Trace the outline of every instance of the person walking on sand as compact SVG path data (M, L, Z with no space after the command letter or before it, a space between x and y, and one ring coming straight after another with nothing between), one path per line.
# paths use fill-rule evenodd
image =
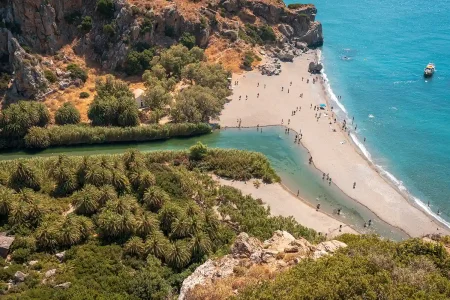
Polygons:
M289 88L287 92L289 93Z
M290 119L288 119L288 126L290 123Z
M239 100L241 100L241 96L239 96Z
M320 208L320 204L321 203L317 204L316 209L317 212Z
M266 88L266 84L264 84L264 90Z
M259 81L257 84L257 87L259 87Z
M292 86L292 80L290 83L290 86Z
M258 99L260 94L258 92L257 97Z
M304 77L302 77L302 81L304 81Z
M246 95L246 101L248 99L248 95Z
M297 198L299 195L299 189L297 192Z
M284 91L284 87L282 87L281 91Z
M356 182L354 182L353 184L353 188L354 190L356 186Z
M337 213L339 216L341 213L341 208L338 208ZM342 224L341 227L342 229Z
M285 123L284 122L282 118L281 124Z
M342 232L342 223L339 227L339 232Z

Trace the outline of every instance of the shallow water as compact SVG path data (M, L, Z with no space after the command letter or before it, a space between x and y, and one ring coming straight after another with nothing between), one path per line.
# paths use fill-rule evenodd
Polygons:
M330 187L327 182L322 179L322 173L308 163L309 155L306 149L300 145L294 144L294 133L286 135L283 127L275 126L264 128L262 133L255 128L245 129L229 129L218 131L208 135L183 139L173 139L166 141L135 144L93 145L89 146L52 148L36 153L16 152L0 154L0 159L9 159L52 156L63 153L67 155L88 155L122 153L131 148L135 148L141 151L174 150L187 149L199 140L210 147L242 149L261 152L267 156L276 172L281 176L282 182L287 188L295 193L300 190L300 196L305 199L315 207L320 202L321 209L345 222L350 224L359 231L378 233L385 237L398 240L404 238L404 234L381 221L370 211L345 195L333 183ZM362 225L370 219L375 223L370 229L365 229ZM338 208L342 208L342 215L337 217L336 212Z
M338 2L330 0L313 0L318 10L317 18L323 25L325 43L322 50L325 70L334 93L342 96L342 102L350 117L354 116L359 128L357 134L360 140L367 138L366 145L375 164L388 171L388 175L399 188L406 189L423 203L431 202L430 210L436 212L439 208L445 220L450 221L450 202L447 197L450 193L450 107L450 63L448 56L450 49L450 1L442 0L427 2L400 0L396 1L344 0ZM423 76L423 70L428 62L435 62L437 70L433 78L425 80ZM286 4L297 1L286 0Z

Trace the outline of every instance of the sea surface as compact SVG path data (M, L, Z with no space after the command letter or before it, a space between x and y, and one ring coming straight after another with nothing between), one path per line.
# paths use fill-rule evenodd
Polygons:
M336 100L333 95L340 95L341 116L351 119L355 118L357 142L369 158L384 171L385 175L401 189L409 192L411 199L430 212L435 214L439 211L445 220L450 221L450 0L437 0L429 2L400 0L395 1L385 0L374 1L370 0L314 0L318 13L316 19L322 23L325 42L322 48L322 59L332 92L329 99ZM436 72L432 79L423 79L423 69L430 62L436 63ZM285 0L287 4L298 1Z

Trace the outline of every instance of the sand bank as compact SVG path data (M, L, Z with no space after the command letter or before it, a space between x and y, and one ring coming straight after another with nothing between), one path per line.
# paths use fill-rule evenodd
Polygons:
M232 181L219 178L218 180L220 184L234 187L242 191L242 193L246 195L250 194L255 199L260 198L264 203L266 205L270 206L271 214L275 216L280 215L286 217L292 216L296 220L302 225L327 235L327 237L331 238L344 233L350 233L357 234L357 232L349 226L316 209L299 199L283 188L281 184L261 184L259 188L256 188L250 180L247 184L241 181ZM340 225L342 225L341 231L339 231Z
M282 63L282 73L278 76L263 76L257 70L233 77L233 83L238 80L238 85L233 85L234 92L231 97L232 101L226 105L220 119L221 126L236 127L240 118L242 127L248 127L260 125L283 125L303 134L302 143L310 152L315 166L324 173L328 173L334 183L345 193L368 208L386 222L405 231L408 235L417 236L433 233L442 233L449 234L450 231L410 202L380 175L374 167L361 155L350 141L347 133L341 131L340 124L334 122L333 114L328 106L326 110L320 110L321 117L317 120L314 114L319 113L311 108L322 103L327 103L321 77L314 85L312 81L313 77L307 71L308 63L315 59L315 53L311 52L297 59L292 63ZM274 203L270 206L274 210L287 208L275 208L278 204ZM292 111L298 107L299 111L292 117ZM291 132L292 140L296 134ZM356 181L356 188L352 187Z

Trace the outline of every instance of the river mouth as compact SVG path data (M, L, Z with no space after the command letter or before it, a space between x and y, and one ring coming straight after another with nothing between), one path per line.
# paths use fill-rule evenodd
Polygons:
M260 152L267 156L272 166L280 177L284 186L293 193L298 194L306 202L315 207L320 204L320 210L351 226L356 230L363 233L374 233L386 238L397 240L402 240L408 237L404 232L384 222L368 209L346 195L336 186L323 179L323 174L308 162L309 152L301 145L294 143L294 133L286 134L283 126L264 127L262 132L256 128L246 128L240 129L232 128L217 130L211 134L187 138L176 138L164 141L157 141L142 143L130 143L108 144L50 148L39 152L30 153L25 151L7 152L0 154L0 160L8 160L22 158L47 157L63 154L74 156L120 154L132 148L145 152L163 150L186 150L198 141L202 142L212 148L233 148ZM370 219L373 224L369 227L364 227L364 223L368 223ZM341 215L337 214L337 209L341 209Z

